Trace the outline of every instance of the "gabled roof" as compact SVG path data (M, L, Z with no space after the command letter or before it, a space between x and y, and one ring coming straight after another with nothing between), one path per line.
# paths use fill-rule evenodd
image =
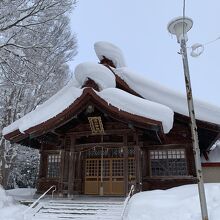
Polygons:
M76 80L73 80L56 94L34 110L15 122L3 129L3 135L10 140L13 138L25 138L28 134L45 132L53 127L57 127L65 121L74 116L82 107L82 103L86 104L86 101L91 100L119 120L131 121L147 128L158 127L166 134L172 129L173 123L174 111L178 115L182 115L188 119L188 109L185 95L180 94L149 80L145 77L135 73L125 67L121 67L125 64L121 51L111 45L105 45L105 42L100 42L96 44L96 52L100 58L107 60L115 56L113 61L110 60L114 67L107 65L96 64L88 62L78 65L75 70ZM195 104L196 118L206 123L202 127L206 127L207 123L212 124L213 131L219 133L220 131L220 108L207 103L195 100ZM98 85L99 90L95 91L91 88L82 88L88 79L93 80ZM114 48L109 53L107 48ZM121 89L116 88L119 84ZM104 54L101 53L103 47Z
M70 89L68 84L68 86L59 92L53 97L35 110L4 129L4 135L6 139L12 140L15 138L17 141L27 137L27 135L35 135L37 136L47 132L51 129L61 126L66 121L72 118L80 112L86 105L89 101L100 107L104 111L119 121L130 122L141 127L163 132L163 128L167 133L172 126L173 113L170 109L164 106L136 97L116 88L110 89L112 88L106 89L100 92L95 92L92 88L76 89ZM69 99L69 106L63 107L63 109L59 108L53 103L54 110L49 104L54 101L60 104L66 97L67 93L63 93L65 90L69 94L74 91L78 94L72 97L71 102ZM155 114L155 111L164 112L163 116L157 120L145 117L150 113ZM135 101L136 105L129 105L128 100L131 101L131 100ZM121 97L122 106L117 98L117 97ZM142 110L147 108L147 112ZM135 115L133 111L137 111ZM165 126L169 124L169 128ZM49 112L51 113L45 116Z

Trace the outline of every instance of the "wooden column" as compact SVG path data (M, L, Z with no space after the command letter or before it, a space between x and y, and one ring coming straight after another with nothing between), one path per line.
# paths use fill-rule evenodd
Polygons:
M83 166L83 162L82 153L80 152L78 152L77 159L78 162L77 167L77 185L78 189L77 189L80 194L82 194L83 187L82 183L83 185L82 175L84 174L83 170L84 172Z
M135 142L134 150L135 152L135 173L136 179L135 177L136 182L135 191L138 192L141 190L141 179L140 172L141 168L140 163L141 165L140 149L138 138L138 134L135 134L134 138Z
M65 152L63 148L62 150L60 150L61 161L60 174L60 179L59 184L58 188L59 186L58 192L59 190L59 195L62 196L63 196L63 186L64 172L64 168L65 160L64 162L65 158Z
M69 156L69 166L68 183L68 197L71 197L73 195L73 191L75 178L75 169L76 155L74 145L75 147L75 138L73 137L71 137L71 142Z
M123 152L124 162L123 166L124 170L124 192L125 196L127 195L129 190L128 187L129 182L128 181L128 138L126 133L123 137Z

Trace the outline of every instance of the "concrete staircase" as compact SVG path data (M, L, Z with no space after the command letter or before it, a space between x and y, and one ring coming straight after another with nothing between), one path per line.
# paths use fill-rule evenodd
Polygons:
M44 200L37 205L32 211L32 213L29 213L26 217L27 220L67 220L78 220L76 219L83 220L96 220L100 219L105 220L121 220L121 215L123 207L124 198L94 197L79 197L72 200L63 200L59 199L55 200Z

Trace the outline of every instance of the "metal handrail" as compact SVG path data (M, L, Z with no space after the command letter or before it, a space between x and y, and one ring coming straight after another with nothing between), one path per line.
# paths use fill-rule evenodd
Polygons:
M45 194L43 194L33 203L23 212L24 218L25 216L25 214L36 205L39 201L41 199L53 188L55 189L52 191L52 197L53 199L53 194L56 190L56 186L54 185L52 186L48 189L48 190L43 193Z
M121 219L123 220L125 212L126 209L129 201L133 194L135 187L133 184L130 189L129 193L124 202L123 208L121 216Z

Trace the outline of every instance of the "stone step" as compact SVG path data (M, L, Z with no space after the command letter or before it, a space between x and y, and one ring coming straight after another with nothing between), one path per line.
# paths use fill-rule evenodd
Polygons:
M104 212L110 210L112 211L110 212L117 212L121 210L121 208L119 209L103 209L105 208L101 209L80 209L82 208L74 209L54 209L52 208L48 209L43 207L39 212L49 212L53 213L51 212L57 213L55 212L63 213L61 212L69 213L74 211L75 212L79 213L92 212L96 213L97 212Z
M99 219L114 220L121 220L120 216L123 208L123 200L117 201L109 201L105 198L106 199L99 199L89 200L85 199L75 200L52 200L42 201L38 206L42 208L37 209L35 213L32 218L32 220L47 220L45 219L54 220L72 220L70 219L78 220L76 219L83 220L95 220Z

